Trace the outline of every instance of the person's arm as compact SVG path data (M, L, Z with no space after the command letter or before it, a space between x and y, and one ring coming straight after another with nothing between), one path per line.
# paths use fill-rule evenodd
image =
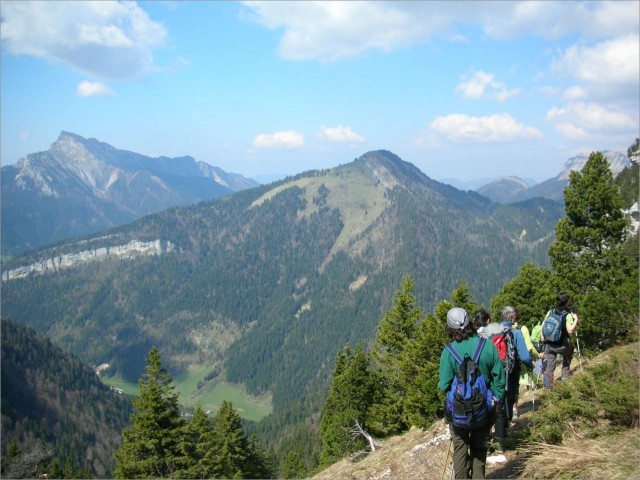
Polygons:
M523 325L520 329L527 349L530 353L532 360L539 358L539 355L532 342L529 331L527 327Z
M455 373L454 369L452 367L451 361L455 361L449 352L445 349L443 349L440 360L439 375L439 380L438 387L441 391L446 392L450 390L453 380Z
M577 327L578 321L578 315L574 313L568 313L565 320L565 324L567 333L570 335L574 333Z
M490 342L491 344L488 349L490 353L489 361L491 366L491 383L490 387L493 394L501 403L504 398L504 392L506 384L506 377L505 370L500 360L498 352L495 346Z
M528 350L523 337L522 333L517 330L514 330L514 338L519 359L523 363L527 366L531 368L532 366L531 356Z

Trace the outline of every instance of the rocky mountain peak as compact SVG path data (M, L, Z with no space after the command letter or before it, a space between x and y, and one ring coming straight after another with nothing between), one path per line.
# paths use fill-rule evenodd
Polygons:
M581 153L568 159L564 166L563 170L559 174L557 178L561 180L568 180L571 171L581 171L589 158L589 154L585 153ZM614 177L618 175L624 169L631 165L631 162L627 156L622 152L608 151L603 151L603 153L610 163Z

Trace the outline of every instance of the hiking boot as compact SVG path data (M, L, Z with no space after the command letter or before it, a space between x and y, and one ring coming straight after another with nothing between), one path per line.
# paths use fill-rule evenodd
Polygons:
M567 381L569 380L569 376L561 376L560 379L562 381Z

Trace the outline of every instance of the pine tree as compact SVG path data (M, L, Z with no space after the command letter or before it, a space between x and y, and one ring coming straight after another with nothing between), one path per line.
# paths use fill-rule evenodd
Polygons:
M556 227L556 239L549 249L551 263L555 270L554 280L558 291L563 290L571 294L574 306L580 306L581 325L580 330L590 348L605 348L619 339L629 340L637 337L638 279L638 261L628 254L624 244L628 233L628 222L622 211L623 201L610 169L608 160L599 152L593 152L581 172L571 172L570 181L564 193L566 217L560 220Z
M470 317L482 307L475 302L475 301L467 283L463 280L461 280L458 286L451 292L450 299L439 302L435 309L434 313L436 318L442 324L443 328L446 323L447 314L450 309L456 307L464 308L466 310Z
M553 307L556 294L552 285L552 273L548 268L536 266L527 261L520 269L518 276L507 282L499 293L492 299L491 307L495 320L499 320L497 317L501 308L507 305L515 306L518 310L520 315L520 324L526 325L531 329L537 322L542 320L549 309Z
M404 279L394 299L394 305L385 315L379 325L372 355L374 363L380 374L383 387L383 391L380 401L375 404L371 413L376 431L384 435L398 433L405 430L410 426L407 414L404 410L404 400L406 392L401 379L401 358L409 340L414 338L416 327L422 316L421 309L415 306L415 298L413 291L415 283L408 274Z
M366 430L370 424L370 409L377 396L378 376L371 370L368 356L360 344L351 355L348 344L337 357L332 386L323 410L322 418L320 424L320 434L322 438L323 446L320 458L321 465L329 465L349 454L364 448L365 442L361 439L353 439L349 432L357 419Z
M132 416L132 424L123 431L123 442L115 453L118 464L114 473L116 478L148 478L169 477L175 472L180 454L180 443L184 421L180 414L178 400L178 394L174 392L171 375L162 367L159 353L156 347L152 347L147 360L146 372L138 382L139 394L133 402L135 412Z
M628 223L622 211L622 200L607 159L601 152L594 152L589 157L581 172L575 171L571 172L569 185L565 188L564 197L566 216L559 221L555 229L556 239L549 249L550 261L558 276L562 287L576 294L584 294L589 289L604 290L618 276L620 265L620 248L625 238Z
M206 439L211 429L211 423L206 413L200 405L196 405L191 421L184 426L179 445L180 455L177 461L178 468L175 473L175 477L195 479L206 477L206 469L203 464L203 460L207 449Z
M414 338L410 339L401 357L401 380L406 394L404 398L404 408L412 425L423 428L427 428L438 418L438 414L442 409L444 398L438 387L439 366L440 356L447 339L443 326L432 314L428 314L424 320L417 326Z
M234 410L231 402L224 401L213 420L213 427L211 431L210 442L204 460L208 468L208 476L212 478L249 478L250 466L248 462L249 456L248 442L238 414Z

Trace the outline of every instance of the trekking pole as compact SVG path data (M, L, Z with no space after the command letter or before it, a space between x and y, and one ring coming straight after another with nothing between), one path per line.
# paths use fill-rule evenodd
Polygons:
M532 411L536 412L535 411L535 390L534 377L535 375L532 370L531 378L532 396Z
M581 351L579 338L577 325L576 324L575 336L576 334L577 348L580 370L583 371L583 369L581 357ZM572 313L578 314L577 305L574 305L574 312Z
M583 371L583 367L581 359L581 353L579 337L577 327L575 332L576 336L577 344L577 349L579 361L580 370Z
M447 452L447 454L445 459L442 477L443 480L445 479L446 469L449 462L448 463L449 456L451 452L452 443L451 439ZM451 468L452 472L451 474L451 478L453 478L453 466L451 463Z

